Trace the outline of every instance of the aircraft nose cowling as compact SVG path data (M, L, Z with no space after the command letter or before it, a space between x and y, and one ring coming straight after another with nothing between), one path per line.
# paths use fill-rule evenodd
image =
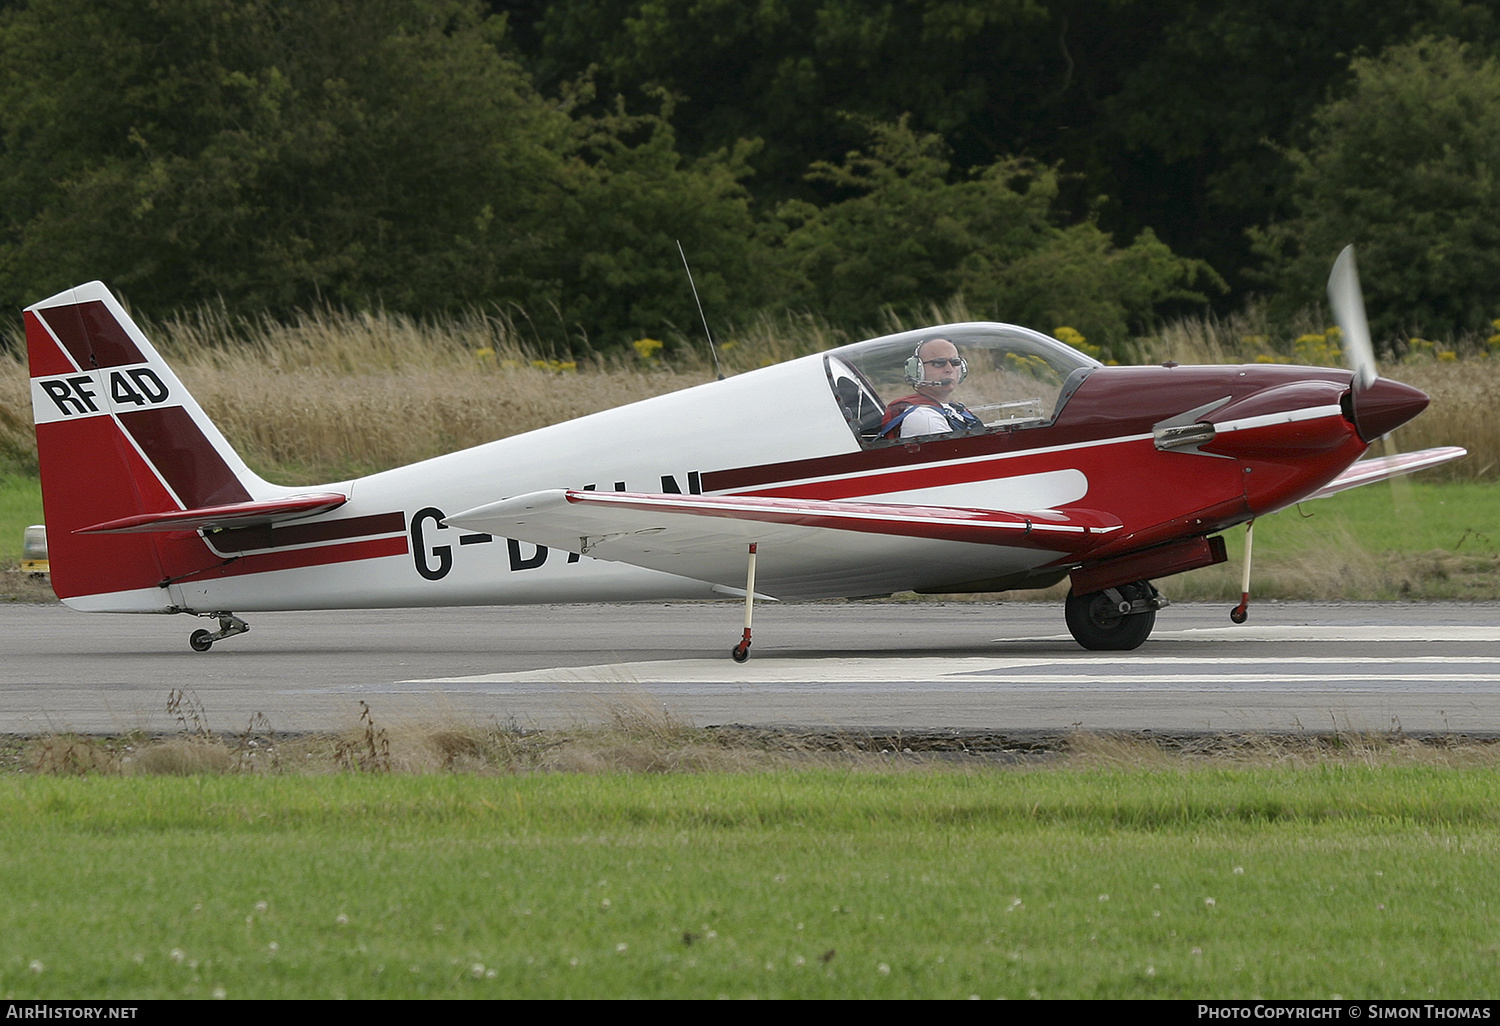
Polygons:
M1430 402L1429 396L1417 388L1390 379L1378 378L1364 389L1355 389L1351 398L1352 420L1361 439L1370 443L1412 419L1424 410Z

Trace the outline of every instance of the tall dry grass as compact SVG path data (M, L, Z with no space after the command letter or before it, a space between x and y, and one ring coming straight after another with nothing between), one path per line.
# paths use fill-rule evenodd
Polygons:
M393 467L711 380L717 370L704 342L679 335L620 354L550 351L529 343L523 326L506 316L478 311L437 322L384 313L308 312L288 322L239 320L210 309L145 328L179 375L250 465L275 481L306 485ZM1383 366L1382 372L1425 389L1434 399L1429 411L1399 434L1403 449L1458 443L1470 449L1471 459L1438 470L1453 477L1489 479L1500 470L1500 426L1491 414L1500 398L1500 363L1474 352L1464 360L1428 358ZM1294 358L1291 340L1273 335L1257 310L1225 318L1178 321L1128 346L1130 362L1228 363ZM812 315L765 316L717 339L724 372L733 374L854 340ZM0 469L34 472L36 462L27 373L20 345L0 354ZM928 310L929 323L971 320L961 301ZM916 326L887 316L880 332ZM1309 320L1305 333L1323 331Z
M1422 361L1382 367L1383 374L1423 389L1433 398L1428 410L1393 435L1395 443L1405 451L1441 445L1461 445L1469 450L1469 458L1423 473L1434 479L1493 480L1500 472L1500 370L1500 358L1450 362Z
M335 315L319 312L286 324L265 322L237 341L220 322L205 318L162 325L162 350L188 388L251 465L285 483L309 483L372 472L478 444L709 380L709 374L690 360L684 367L655 360L632 363L538 353L526 347L508 322L475 314L436 325L392 314Z

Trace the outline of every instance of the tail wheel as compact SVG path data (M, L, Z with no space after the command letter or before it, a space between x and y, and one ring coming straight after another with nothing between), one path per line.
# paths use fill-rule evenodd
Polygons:
M1116 588L1079 595L1069 592L1065 602L1065 618L1069 629L1076 641L1085 649L1121 651L1132 650L1140 646L1151 634L1156 618L1155 591L1149 583L1142 581Z

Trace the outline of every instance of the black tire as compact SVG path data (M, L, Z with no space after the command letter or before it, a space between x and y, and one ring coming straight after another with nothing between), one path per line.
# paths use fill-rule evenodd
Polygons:
M733 660L739 663L745 663L749 658L749 651L748 646L738 645L731 650L731 656Z
M1135 649L1147 640L1153 629L1156 617L1155 609L1126 615L1120 613L1115 603L1103 591L1079 595L1070 591L1065 602L1065 621L1075 640L1084 648L1097 651L1126 651ZM1150 597L1150 585L1144 581L1134 584L1121 586L1118 590L1126 600L1133 601Z
M192 633L189 640L191 648L197 652L206 652L210 650L213 643L210 632L206 630L201 629Z

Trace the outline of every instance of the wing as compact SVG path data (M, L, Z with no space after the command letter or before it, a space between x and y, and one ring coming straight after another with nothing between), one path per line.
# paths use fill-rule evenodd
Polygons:
M1358 461L1330 482L1306 498L1311 499L1325 498L1348 489L1407 474L1461 458L1467 455L1467 451L1459 447L1440 447L1421 451Z
M942 582L1020 572L1094 548L1122 524L1107 514L1084 510L1022 512L785 498L552 490L514 497L444 518L447 524L732 586L745 580L745 545L756 542L760 556L758 576L770 594L830 594L829 581L848 582L844 594L870 594Z
M274 500L252 501L205 507L138 514L77 529L78 534L175 532L264 525L312 515L335 509L347 501L347 495L329 492L300 495Z

